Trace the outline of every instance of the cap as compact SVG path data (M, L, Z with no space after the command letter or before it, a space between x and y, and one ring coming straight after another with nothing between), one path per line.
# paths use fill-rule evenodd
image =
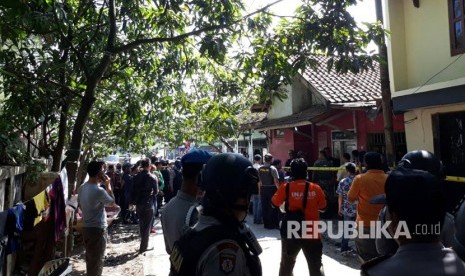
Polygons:
M185 164L203 164L207 162L212 156L209 152L202 150L195 149L195 150L190 151L181 158L181 163L184 167Z

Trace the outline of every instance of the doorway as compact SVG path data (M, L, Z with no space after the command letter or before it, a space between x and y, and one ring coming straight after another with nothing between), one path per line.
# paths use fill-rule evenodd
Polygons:
M342 159L341 158L343 153L347 153L351 154L352 151L357 149L357 147L356 134L352 131L332 131L332 153L334 158Z

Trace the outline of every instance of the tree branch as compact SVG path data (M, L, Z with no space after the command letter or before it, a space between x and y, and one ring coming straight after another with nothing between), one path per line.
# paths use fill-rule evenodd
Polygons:
M109 34L107 44L107 50L111 52L113 49L115 45L116 37L116 33L117 29L116 22L115 5L114 0L109 0L109 24L110 22L109 30Z
M234 152L234 149L231 145L225 138L221 137L220 136L220 141L227 147L229 151Z
M53 12L55 23L62 39L66 41L68 46L72 49L75 53L87 79L90 75L88 69L88 68L85 63L84 59L82 55L74 46L72 42L69 37L65 35L65 34L61 28L57 13L56 14L55 0L53 3Z
M178 42L183 40L192 36L196 36L209 31L217 30L229 27L229 24L220 24L208 26L189 32L175 36L169 37L161 37L141 39L135 40L131 42L116 48L112 52L116 54L130 50L144 44L156 43L173 42ZM266 6L246 15L240 19L233 21L232 25L238 23L241 21L266 10L270 7L284 0L278 0L274 2L267 5Z
M280 15L265 11L263 11L263 13L274 17L282 18L286 18L297 19L302 20L302 18L296 16L292 16Z
M135 48L141 45L154 43L173 42L178 42L190 37L195 36L201 34L205 32L211 31L224 28L229 25L223 24L215 25L209 26L196 30L176 36L170 37L161 37L142 39L135 40L127 44L115 48L113 52L115 54L127 51Z
M221 149L212 143L209 143L209 145L215 149L218 153L221 153L223 151Z
M89 40L85 41L85 43L81 46L84 47L85 47L93 41L97 35L100 29L100 28L104 25L100 23L102 18L103 10L105 6L103 3L102 6L99 12L99 16L98 17L97 22L94 26L96 27L95 31Z
M20 129L21 132L23 136L27 139L29 144L36 148L38 150L40 150L38 146L37 145L33 143L32 139L31 139L29 134L28 136L26 132L23 131L25 130Z

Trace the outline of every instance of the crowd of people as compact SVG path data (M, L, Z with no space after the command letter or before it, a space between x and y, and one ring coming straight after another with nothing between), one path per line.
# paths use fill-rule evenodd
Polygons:
M323 245L321 239L322 233L307 235L320 220L320 216L334 200L344 228L355 222L359 233L372 233L378 222L391 223L385 228L394 238L389 239L383 236L356 236L354 240L356 252L363 262L362 275L465 275L462 233L455 231L454 225L447 227L453 232L441 235L454 237L450 243L440 238L440 233L415 231L418 225L434 228L436 224L442 227L446 216L442 181L444 177L441 162L428 151L416 151L406 154L395 170L389 172L381 154L375 152L343 154L341 161L334 159L325 148L313 166L320 167L341 167L338 172L320 170L309 174L307 162L290 150L285 166L290 169L284 172L281 160L273 160L272 154L255 155L253 164L241 154L225 153L213 155L203 150L192 150L171 165L157 159L143 159L135 166L123 165L123 175L116 166L104 174L104 163L92 162L88 165L89 180L79 188L80 203L83 213L88 275L100 275L104 248L105 227L103 209L106 204L122 205L122 217L124 223L140 223L140 253L150 250L148 240L155 217L161 216L166 252L170 255L171 275L261 275L260 254L262 250L254 234L244 221L248 214L253 213L253 222L273 231L280 230L282 248L279 275L292 275L298 253L302 250L306 258L310 275L325 275L322 263ZM343 231L340 247L341 254L350 251L348 231ZM405 226L409 236L394 235L400 226ZM291 226L301 222L301 228L297 233ZM455 210L465 214L465 204ZM129 205L135 205L135 215Z
M78 188L79 207L82 211L83 225L83 236L86 252L86 259L87 275L101 275L103 267L103 258L106 246L108 222L105 207L118 207L121 211L119 216L124 224L130 223L139 225L140 239L139 254L153 249L148 246L150 233L155 233L155 220L160 214L160 209L163 202L168 203L176 194L181 187L183 181L180 161L170 162L153 157L142 159L135 164L109 164L99 161L91 161L87 166L88 180Z

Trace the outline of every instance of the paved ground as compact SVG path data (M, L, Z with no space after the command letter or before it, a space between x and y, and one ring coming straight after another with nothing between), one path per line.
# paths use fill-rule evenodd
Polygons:
M251 227L256 235L263 249L263 253L260 255L263 271L263 275L269 276L278 275L279 268L281 247L278 230L270 230L264 229L262 225L253 225L252 223ZM347 256L341 256L336 252L335 241L324 240L324 250L323 263L326 276L337 275L351 276L352 275L360 275L359 269L360 264L355 254ZM143 263L144 275L149 276L167 276L169 272L169 258L165 250L164 241L160 224L158 223L156 228L157 233L150 238L150 245L154 246L155 250L146 253ZM303 253L299 253L296 265L294 269L294 275L308 275L308 271Z

